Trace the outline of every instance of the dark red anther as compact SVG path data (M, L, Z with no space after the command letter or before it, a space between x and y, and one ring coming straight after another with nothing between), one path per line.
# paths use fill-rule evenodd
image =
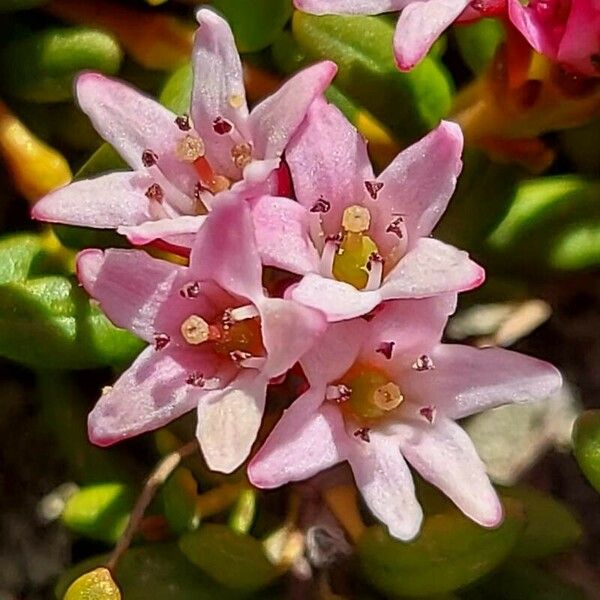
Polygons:
M383 188L384 184L382 182L372 181L365 181L364 184L367 191L372 199L376 201L379 191Z
M325 236L325 242L335 242L333 243L340 244L343 240L343 236L341 232L337 232L337 233Z
M358 438L367 443L371 442L370 441L370 437L369 433L370 429L366 427L362 427L354 431L353 435Z
M162 202L164 198L164 194L163 190L159 184L154 183L146 190L145 194L148 199L153 200L157 202Z
M196 182L193 193L194 199L197 201L201 201L201 192L206 190L206 189L200 182Z
M367 271L371 271L373 262L374 263L383 263L383 258L380 254L376 252L372 252L370 255L366 265Z
M205 379L202 373L197 372L193 372L187 377L186 382L188 384L197 387L203 387L205 384Z
M426 406L421 408L420 407L419 414L423 417L431 424L432 424L435 418L435 410L436 410L434 406Z
M195 282L188 284L181 289L179 293L184 298L190 299L197 298L200 294L201 291L199 282Z
M189 131L191 128L189 117L187 114L183 114L185 115L178 116L175 120L175 122L178 128L182 131Z
M165 333L158 333L154 335L154 347L156 351L160 350L164 348L169 344L170 340L170 336Z
M310 209L310 212L317 213L326 213L330 210L331 206L330 202L321 196Z
M348 401L352 394L351 388L343 384L338 384L337 389L339 396L335 400L337 404L341 404Z
M229 133L233 128L232 123L226 120L219 116L212 122L213 130L219 135L224 135Z
M413 362L412 368L419 372L431 370L435 368L434 364L431 358L427 355L423 354L417 358L414 364Z
M142 154L142 162L145 167L150 167L158 163L158 157L156 153L149 149L145 149Z
M395 343L394 341L389 341L387 342L381 342L379 346L377 347L375 351L383 355L387 360L391 359L393 350Z
M386 229L386 232L396 234L401 240L404 236L404 234L402 226L404 222L404 217L401 215L399 215L390 223Z

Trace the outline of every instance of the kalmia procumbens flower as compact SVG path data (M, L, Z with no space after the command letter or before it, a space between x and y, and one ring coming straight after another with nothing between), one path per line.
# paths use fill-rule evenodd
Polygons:
M422 300L388 301L372 318L351 320L331 325L315 347L302 358L301 364L310 386L288 409L248 467L250 481L260 488L272 488L309 477L342 461L348 461L359 489L373 514L387 525L392 536L408 541L417 535L423 517L407 462L425 479L439 488L469 517L483 526L494 527L502 520L502 507L470 439L456 420L501 404L545 399L562 385L560 374L549 364L514 352L496 348L477 349L473 347L440 343L443 328L456 303L456 294L450 294Z
M420 62L440 35L455 21L468 21L482 17L503 16L513 24L535 50L570 69L589 76L598 75L598 65L600 50L600 6L596 0L535 0L525 3L517 0L295 0L295 5L301 10L315 14L377 14L386 12L401 11L394 37L394 50L398 67L402 70L410 70Z
M400 298L417 298L472 289L484 280L484 271L463 252L428 236L443 213L452 194L461 169L462 135L457 125L446 121L421 140L398 155L379 177L375 177L367 153L366 142L338 110L319 98L311 106L307 118L285 152L298 202L289 199L264 196L254 200L253 213L261 256L266 264L304 275L303 279L288 293L294 300L319 309L326 313L331 322L366 314L382 301Z
M190 115L175 115L156 101L125 84L96 73L85 73L78 77L75 87L78 102L102 137L116 149L134 171L116 172L76 182L50 194L37 203L33 211L34 218L46 221L100 228L115 228L135 244L146 244L158 238L185 249L191 245L191 235L199 229L207 214L224 190L277 189L277 169L286 145L303 119L312 100L323 92L335 74L335 64L327 61L319 63L296 74L277 91L249 112L246 101L242 66L229 25L212 10L202 9L196 13L200 27L196 32L193 59L193 84Z
M225 194L195 238L188 267L153 258L141 250L87 250L80 253L77 262L78 275L84 287L116 325L130 330L150 344L112 387L106 390L89 416L89 438L97 445L107 445L162 426L194 408L198 411L197 436L209 467L217 471L231 472L245 460L255 439L264 409L266 389L270 380L283 374L310 348L325 327L325 320L320 313L287 300L266 297L262 285L262 268L254 240L252 221L247 203Z

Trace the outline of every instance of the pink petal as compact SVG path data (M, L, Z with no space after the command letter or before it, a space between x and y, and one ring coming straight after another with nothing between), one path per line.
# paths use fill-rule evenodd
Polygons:
M407 4L407 0L294 0L294 4L296 8L302 11L317 15L332 14L364 14L368 15L401 10Z
M369 433L370 441L353 440L352 451L348 458L358 487L372 513L388 527L390 535L405 541L413 539L419 532L423 516L422 510L416 498L413 480L409 469L400 451L398 438L372 428Z
M394 37L394 50L397 64L400 70L409 71L421 61L430 49L433 44L469 4L469 0L426 0L409 3L402 11L399 18Z
M84 73L77 78L75 86L78 102L81 108L90 118L94 126L103 138L112 145L133 169L144 169L142 155L145 150L152 150L158 157L158 166L171 183L183 191L191 195L197 178L192 167L176 158L175 153L177 142L188 133L180 131L175 122L176 116L156 101L127 85L97 73Z
M324 312L330 322L342 321L366 314L378 305L383 300L379 291L360 291L350 284L313 273L306 274L298 285L293 288L290 294L291 298L297 302Z
M266 375L270 378L283 374L297 362L313 345L319 336L327 327L325 316L321 313L289 300L273 298L262 301L259 306L262 321L263 341L268 357L268 361L264 368Z
M503 517L502 507L486 473L485 466L479 457L468 435L456 424L448 418L438 415L433 424L424 421L399 424L393 427L399 433L398 437L403 455L420 474L425 479L440 489L470 518L481 525L488 527L493 527L499 524Z
M231 30L227 22L211 9L203 8L198 11L196 16L200 26L195 35L193 58L194 82L192 93L191 108L192 119L197 130L209 150L209 160L216 171L231 178L238 179L240 175L231 158L231 150L233 143L230 134L221 135L214 130L213 123L219 118L228 121L246 141L251 141L246 122L248 115L242 67Z
M561 36L554 26L549 26L535 9L531 6L524 5L518 0L507 0L508 14L511 22L521 33L536 51L549 57L556 59Z
M197 437L207 464L211 470L226 473L230 473L240 466L248 456L259 429L264 409L267 381L264 377L252 370L248 370L233 380L229 386L221 390L207 393L203 395L198 405L198 414Z
M469 258L467 253L437 240L429 238L420 238L411 251L407 253L393 269L385 279L380 289L381 298L385 300L404 298L421 298L449 292L467 291L481 285L485 277L484 270Z
M150 173L138 172L117 172L90 179L74 182L47 195L38 201L32 210L33 218L48 222L99 228L115 228L121 225L136 225L151 219L149 199L144 195L148 188L154 181Z
M99 302L102 309L115 325L128 329L143 339L149 342L153 341L156 332L155 324L160 312L164 311L171 296L178 293L178 282L185 272L185 268L166 261L155 259L142 251L112 249L104 252L97 250L87 250L80 252L77 258L77 273L80 281L88 293Z
M135 226L122 226L117 229L119 233L126 236L129 241L135 245L145 245L158 239L167 240L173 240L175 236L186 236L196 234L207 218L206 216L183 216L172 219L163 219L156 221L147 221Z
M310 210L321 196L331 205L326 213L317 213L323 222L323 230L327 233L337 233L340 227L342 214L347 206L359 202L366 194L364 182L373 180L374 176L367 153L365 141L337 108L328 104L324 100L316 99L310 107L307 118L301 126L286 151L286 159L290 168L297 198L301 204Z
M434 405L442 412L453 419L457 419L507 403L521 403L545 399L561 388L561 374L550 364L522 354L498 348L477 349L470 346L441 344L430 353L435 369L421 372L408 372L403 380L403 389L407 398L413 402Z
M280 158L290 139L306 116L309 108L314 99L321 96L335 75L338 67L332 61L323 61L307 68L297 73L283 84L278 91L265 99L253 109L249 118L249 125L257 156L264 158Z
M372 211L372 230L381 232L377 237L380 253L385 256L397 241L395 234L385 232L390 223L399 215L403 215L408 235L409 248L411 249L419 238L428 236L445 211L456 185L457 178L462 168L461 154L463 147L463 137L459 126L449 121L443 121L440 125L426 136L399 154L378 178L379 182L384 184L379 194L376 204L377 211ZM430 0L418 4L428 4Z
M249 205L235 195L222 193L222 198L211 213L197 235L191 254L191 270L199 280L213 280L228 292L257 302L264 297L262 285L262 268L255 241L253 224Z
M287 198L268 196L262 196L252 201L252 214L258 248L263 264L280 268L295 273L302 274L313 271L319 271L319 256L309 236L309 214L303 206Z
M338 449L337 442L344 439L346 435L341 414L337 408L325 405L319 409L313 408L319 405L324 396L324 387L310 389L287 409L267 439L248 466L248 476L252 484L260 488L274 488L290 482L306 479L340 462L343 458Z
M95 445L106 446L142 433L159 428L194 408L200 395L206 392L187 384L186 380L191 372L199 369L215 377L215 365L211 364L210 359L206 354L175 349L155 351L153 347L148 347L140 355L129 369L101 397L88 417L88 430L90 439Z

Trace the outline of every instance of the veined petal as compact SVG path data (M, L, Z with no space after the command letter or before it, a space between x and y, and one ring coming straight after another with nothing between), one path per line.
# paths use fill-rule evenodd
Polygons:
M484 281L485 273L483 269L468 257L467 253L437 240L429 238L420 238L412 250L408 252L392 270L385 279L380 289L381 298L385 300L404 298L422 298L444 293L470 290L478 286Z
M469 4L469 0L428 0L412 2L401 11L394 37L394 49L397 64L400 70L409 71L420 62L443 32L450 26Z
M309 236L309 215L306 209L298 203L290 199L270 196L262 196L252 201L252 214L258 248L263 264L280 268L295 273L302 274L313 271L319 271L319 256Z
M95 250L87 250L80 252L77 258L77 273L80 281L88 293L99 302L102 309L115 325L128 329L143 339L149 342L153 341L155 331L155 322L160 312L164 310L178 280L186 269L166 261L155 259L142 251L132 250L109 249L105 251Z
M273 94L265 99L252 110L249 119L249 125L257 157L266 158L277 158L281 156L290 139L306 116L312 102L323 93L335 75L337 67L332 61L322 61L299 72L289 79Z
M391 535L405 541L413 539L419 532L423 516L422 510L416 498L413 480L409 469L400 451L400 442L396 436L387 434L372 428L369 433L370 442L354 440L351 446L352 450L348 458L352 468L357 485L372 513L387 526Z
M455 422L439 414L432 425L425 421L399 424L394 426L404 456L422 477L440 489L470 518L481 525L488 527L498 526L503 517L503 510L497 495L486 473L485 466L477 454L473 444L467 434Z
M215 131L213 125L218 118L228 121L246 141L251 141L246 123L248 114L241 62L230 27L227 22L211 9L203 8L198 11L196 16L200 26L195 35L193 56L192 60L194 73L191 106L191 112L194 125L209 150L209 160L216 171L229 177L239 178L240 173L232 161L231 150L233 143L229 135L221 135Z
M317 15L334 14L364 14L368 15L401 10L405 6L408 4L407 0L294 0L295 7L302 11Z
M148 172L116 172L95 178L77 181L50 193L38 201L32 210L32 217L42 221L98 228L116 228L122 225L136 225L152 219L150 211L150 201L145 193L154 180Z
M297 362L313 345L319 336L327 328L327 322L324 315L317 311L288 300L274 298L263 300L259 305L262 323L263 341L268 356L268 360L264 368L265 374L270 378L283 374Z
M408 371L403 378L403 388L406 394L413 402L436 406L437 410L453 419L459 419L506 403L520 403L546 399L561 387L561 376L557 369L548 363L522 354L498 348L479 349L463 345L440 344L429 354L435 369L421 372Z
M219 381L217 365L212 362L210 353L192 352L179 349L167 349L157 351L148 346L140 355L133 364L117 381L113 387L107 388L88 417L88 430L90 439L95 445L106 446L142 433L159 428L194 408L197 404L199 395L207 393L185 382L191 373L199 369L212 378L213 385L220 383L226 386L227 380Z
M462 168L461 154L463 147L463 137L459 125L448 121L443 121L438 127L423 138L400 153L383 172L377 180L384 185L379 193L375 208L372 212L372 229L378 232L377 239L380 245L379 251L384 255L398 242L394 233L386 233L387 226L399 215L403 216L407 231L409 248L411 249L419 238L428 236L445 211L456 185L457 178ZM418 4L427 4L430 0Z
M285 412L265 442L251 461L248 467L248 477L253 484L260 488L276 488L289 482L306 479L340 462L344 458L338 448L338 441L343 440L346 435L341 414L335 407L327 406L316 408L322 402L325 392L323 387L313 387L295 401Z
M240 466L248 456L259 429L264 409L267 381L262 375L251 369L235 378L229 386L221 390L207 393L203 395L198 405L198 416L197 435L204 457L210 469L225 473L230 473Z
M291 171L294 187L298 201L310 211L322 197L329 206L327 210L314 214L322 220L324 232L333 234L339 231L342 215L345 208L360 201L367 194L363 183L374 178L364 139L337 108L318 98L312 103L306 118L286 150L286 159Z
M125 235L130 242L135 245L142 245L147 244L158 239L167 240L177 236L196 234L207 218L206 216L182 216L171 219L163 219L156 221L148 221L144 222L139 225L129 226L122 226L117 229L118 233Z
M197 234L191 255L190 271L200 280L213 280L228 292L257 302L264 298L262 286L262 267L256 244L249 204L234 194L222 193L222 199L210 214L204 225Z

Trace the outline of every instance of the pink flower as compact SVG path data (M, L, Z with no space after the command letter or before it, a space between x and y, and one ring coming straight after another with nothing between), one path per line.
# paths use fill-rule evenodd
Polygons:
M89 435L92 442L104 446L162 426L194 408L198 410L197 435L208 464L214 470L229 472L238 467L248 455L261 421L267 385L271 379L285 373L309 348L326 326L321 314L287 300L268 298L264 295L261 278L262 270L256 247L248 205L225 195L195 238L189 268L153 258L140 250L86 250L79 254L77 264L79 278L86 289L116 325L130 330L150 344L113 386L104 393L89 416Z
M263 196L253 201L257 240L264 263L304 275L299 284L289 292L294 300L324 311L332 322L365 314L383 301L400 298L417 298L474 288L484 280L484 270L469 259L467 254L428 236L443 213L452 194L461 168L462 135L457 125L446 121L424 138L397 156L380 176L375 177L368 158L365 141L336 108L316 99L286 153L298 202L289 199Z
M394 37L394 50L398 67L406 71L411 69L422 60L438 37L455 21L466 21L481 17L506 15L536 51L563 65L584 75L597 76L600 51L600 5L597 0L532 0L525 5L519 0L343 0L295 0L296 8L315 14L377 14L386 12L401 11Z
M250 463L248 471L251 482L260 488L272 488L309 477L342 461L348 461L359 489L373 514L387 525L392 536L408 541L418 533L422 519L422 510L416 498L412 477L406 461L422 476L441 490L469 517L483 526L493 527L503 519L501 505L470 439L455 420L506 403L523 402L546 398L561 385L561 376L550 364L513 352L496 348L478 349L460 345L440 344L440 338L448 315L454 310L456 294L417 301L407 300L386 303L370 322L360 319L333 324L301 363L311 387L286 412Z
M328 86L336 71L335 64L328 61L319 63L298 73L249 113L246 102L241 63L229 25L210 9L200 9L197 14L200 26L196 34L193 58L194 82L191 100L191 115L176 115L152 99L124 84L95 73L82 74L76 81L76 93L79 104L102 136L121 154L133 171L112 173L96 178L79 181L46 196L33 209L34 219L100 228L115 228L136 244L143 244L161 238L170 240L175 245L190 246L190 235L198 230L205 217L196 215L205 214L213 205L219 192L229 188L238 190L262 184L279 165L281 156L290 138L304 118L309 105Z

